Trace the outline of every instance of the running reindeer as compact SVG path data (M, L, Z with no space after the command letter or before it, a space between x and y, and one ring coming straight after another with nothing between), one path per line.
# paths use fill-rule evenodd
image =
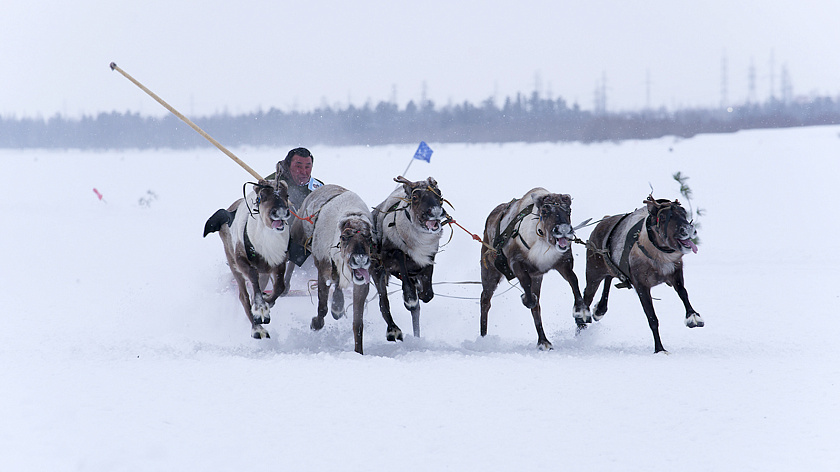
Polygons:
M696 235L695 226L688 220L686 211L677 200L655 199L650 194L644 202L645 206L627 214L605 217L594 229L587 244L586 285L584 292L584 303L589 307L599 286L604 281L603 291L592 317L596 322L606 314L611 280L616 276L621 282L617 288L634 288L640 300L654 338L654 348L657 353L665 350L661 342L658 328L659 324L652 302L651 288L664 282L675 289L686 309L685 325L690 328L704 326L704 321L690 305L684 282L682 256L691 252L697 253L697 247L692 240ZM579 324L579 328L585 328L585 324Z
M369 289L372 241L372 223L368 207L357 194L337 185L326 185L315 190L305 198L300 208L301 218L292 224L292 241L305 247L310 246L317 272L318 301L317 316L312 318L311 327L314 331L324 327L330 285L334 286L330 308L333 318L338 319L344 316L345 310L343 289L353 287L353 330L356 353L363 354L363 314Z
M386 200L373 209L375 239L378 247L373 277L379 296L380 309L387 325L386 338L390 341L403 340L402 330L393 322L387 292L388 279L392 274L401 280L404 305L411 313L414 336L420 337L420 300L427 304L434 296L432 281L434 261L442 234L442 221L447 216L442 206L443 198L436 181L431 177L421 181L412 182L399 175L394 181L401 183Z
M524 293L521 297L523 305L531 310L538 336L537 347L542 350L551 350L552 346L544 332L539 301L543 275L551 269L556 270L570 285L574 295L574 317L580 323L589 321L590 315L581 295L577 278L573 270L573 255L570 249L575 236L574 229L571 224L571 197L566 194L553 194L542 188L534 188L519 199L497 206L487 217L481 251L481 273L482 291L480 299L480 334L484 337L487 333L488 314L491 304L491 299L503 275L509 280L517 278Z
M288 190L286 183L279 178L280 170L278 165L277 178L272 181L261 180L253 185L253 191L235 202L226 210L221 208L207 220L204 230L204 236L212 232L219 232L230 269L238 285L240 301L252 326L251 336L258 339L271 337L262 325L270 323L270 309L284 290L284 275L290 233L287 222L291 216L289 209ZM273 292L269 295L263 294L259 280L261 275L274 277Z

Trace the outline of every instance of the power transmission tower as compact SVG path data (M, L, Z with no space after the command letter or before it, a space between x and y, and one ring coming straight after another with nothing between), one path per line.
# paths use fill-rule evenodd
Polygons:
M783 64L781 70L781 99L783 103L788 104L793 101L793 88L789 72L786 64Z
M769 97L771 101L775 101L775 62L774 51L771 50L770 61L769 68L770 66L770 95Z
M600 83L596 82L594 93L594 109L597 114L606 114L607 101L606 90L606 72L603 72L602 79Z
M721 60L721 98L720 105L722 109L726 109L728 105L728 67L727 58L725 54L724 54Z
M748 103L757 103L756 80L756 72L754 62L752 58L751 59L750 64L748 72L748 87L749 91L748 96Z

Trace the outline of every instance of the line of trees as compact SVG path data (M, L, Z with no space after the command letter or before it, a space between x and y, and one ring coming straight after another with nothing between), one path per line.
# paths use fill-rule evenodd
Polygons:
M544 142L571 141L590 142L633 139L651 139L669 135L687 137L702 133L721 133L748 129L840 124L840 100L824 97L794 102L769 101L761 104L750 104L727 109L648 110L614 113L595 113L568 105L562 98L547 99L535 94L508 97L500 107L490 98L477 105L468 102L439 108L429 101L419 104L411 102L403 109L390 102L341 109L321 108L306 112L285 112L275 109L240 115L220 114L192 119L196 124L227 146L277 146L298 143L310 145L377 145L425 141L436 142ZM169 115L162 118L144 117L136 113L111 112L74 119L57 115L51 118L0 118L0 148L73 148L77 149L170 148L190 148L210 145L203 138L176 117Z

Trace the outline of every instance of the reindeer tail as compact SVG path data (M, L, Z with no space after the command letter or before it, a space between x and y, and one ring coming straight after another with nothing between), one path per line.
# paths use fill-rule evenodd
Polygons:
M205 237L210 233L219 231L224 224L226 224L230 227L234 220L235 215L235 211L233 212L223 209L219 209L206 222L203 235Z

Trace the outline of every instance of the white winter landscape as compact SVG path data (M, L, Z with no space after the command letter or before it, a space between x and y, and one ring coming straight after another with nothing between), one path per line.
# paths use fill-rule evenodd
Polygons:
M350 317L328 321L320 333L309 330L317 297L281 298L273 308L268 340L252 340L217 234L201 237L206 218L240 197L249 175L214 147L183 151L0 151L3 230L0 301L0 471L438 471L590 470L595 471L840 471L840 289L836 187L840 171L840 126L829 126L611 143L428 144L435 150L430 163L414 161L406 176L412 180L435 176L457 222L479 234L491 209L538 186L573 195L573 221L633 211L647 195L683 201L672 173L688 175L694 209L701 208L699 253L684 256L686 283L692 304L705 319L705 328L686 329L682 302L665 284L653 290L666 354L653 354L653 340L638 299L632 291L613 289L607 316L576 337L570 288L556 272L546 276L541 301L545 328L555 350L538 352L532 318L515 289L503 281L490 310L488 337L479 337L479 285L453 283L479 280L479 245L457 227L437 257L435 299L422 306L422 338L411 337L411 321L398 292L390 296L394 318L406 334L404 342L388 343L375 299L365 310L365 356L354 353ZM315 156L315 177L355 190L370 207L385 199L416 149L416 144L373 147L309 147ZM232 149L248 165L267 174L289 149ZM576 273L584 284L585 248L575 244ZM306 289L306 279L296 276L294 289ZM577 231L586 240L592 226Z

